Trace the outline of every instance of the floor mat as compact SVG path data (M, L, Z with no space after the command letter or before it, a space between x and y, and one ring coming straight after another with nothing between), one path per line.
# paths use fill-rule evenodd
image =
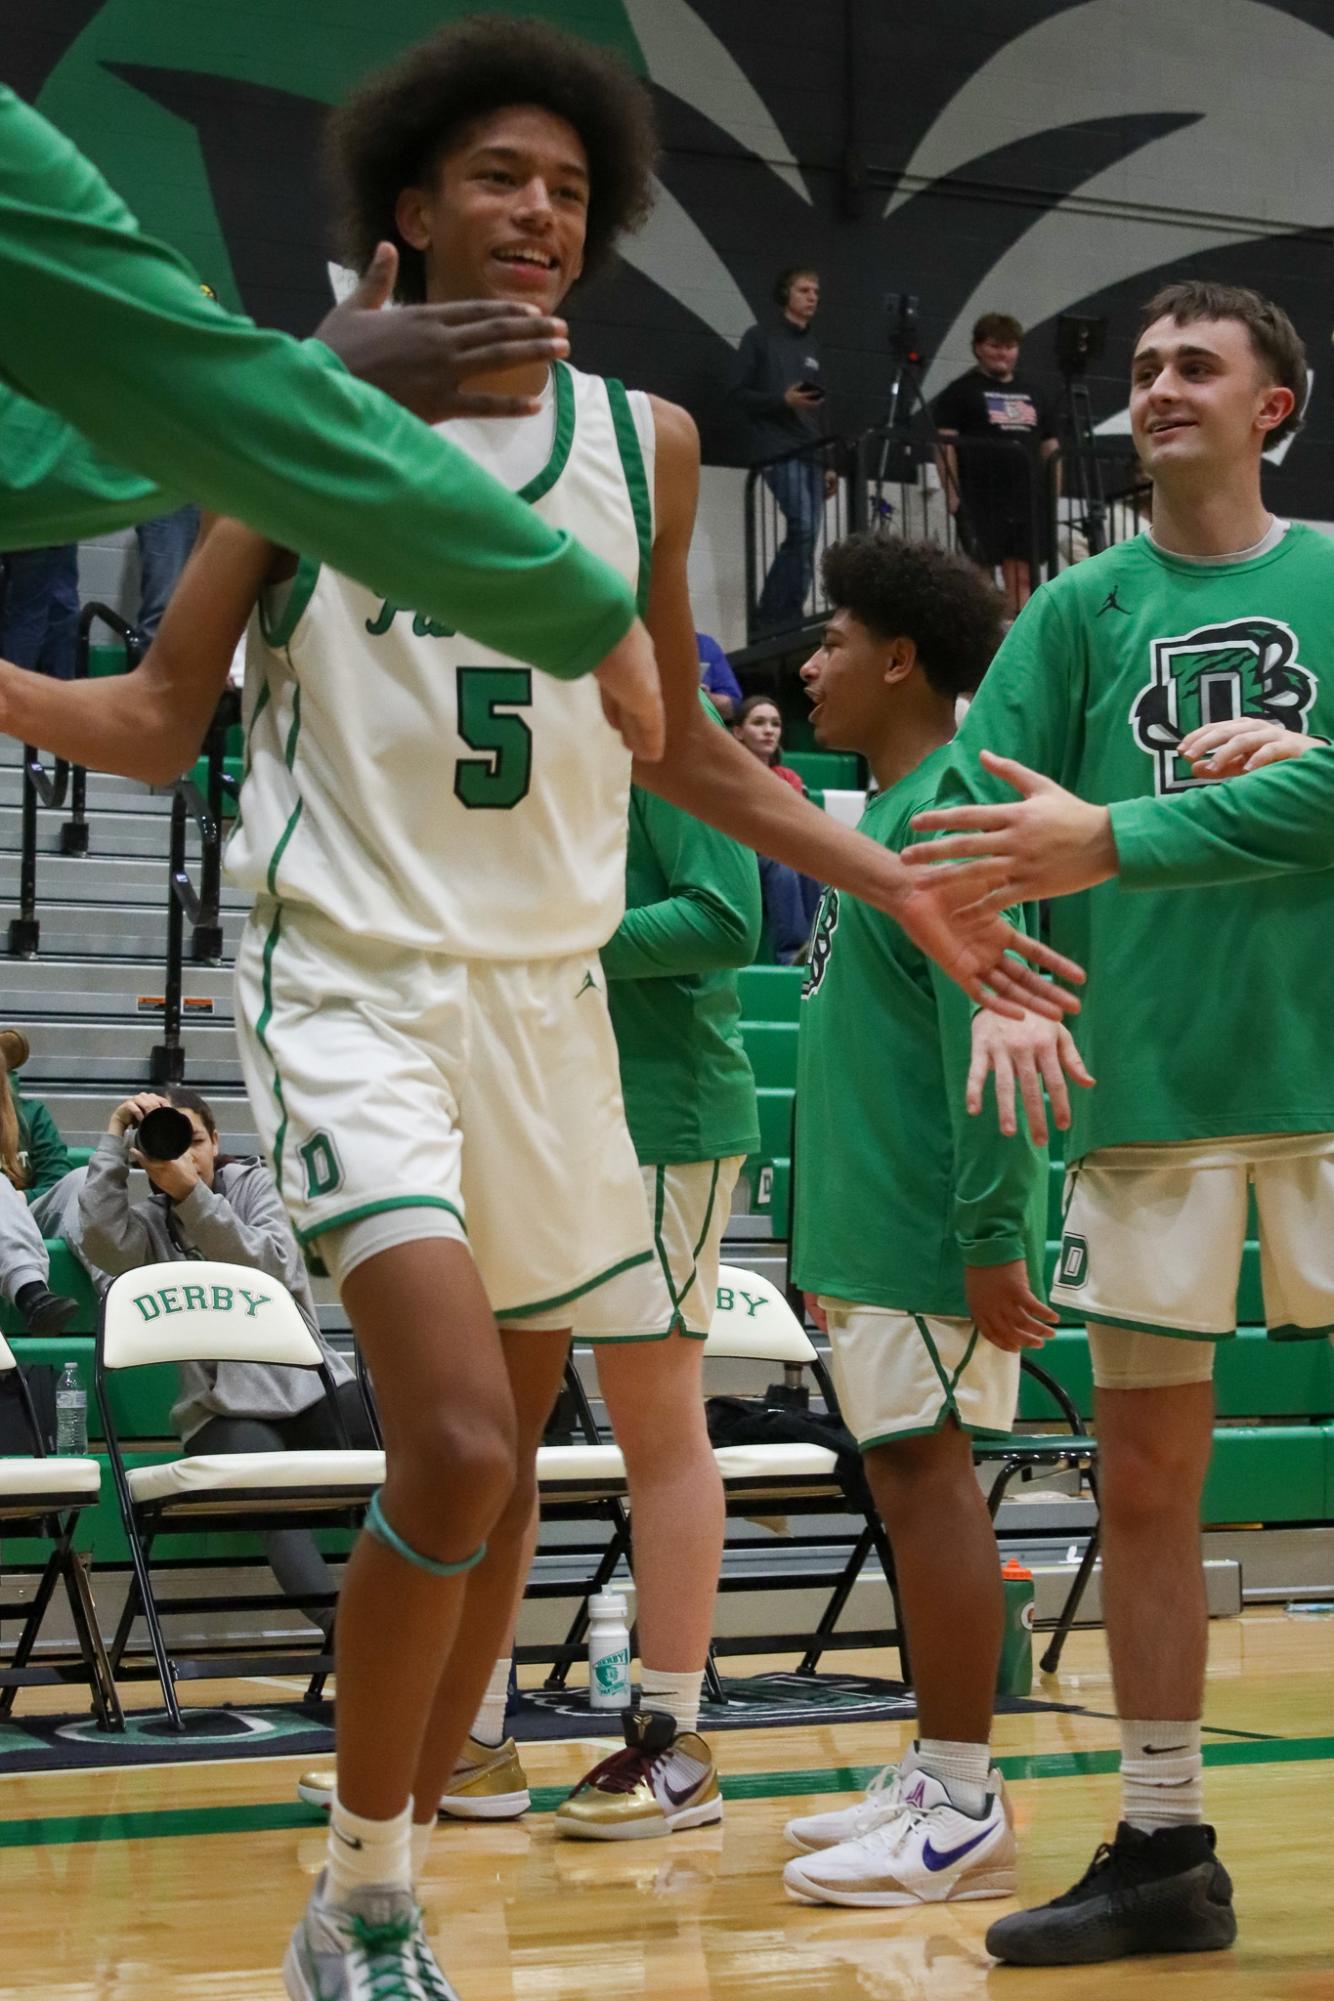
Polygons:
M197 1761L296 1756L327 1762L333 1750L332 1705L288 1703L186 1710L184 1731L177 1732L162 1712L129 1716L124 1734L104 1733L90 1716L14 1717L0 1725L0 1775ZM834 1674L808 1676L782 1672L723 1681L728 1703L702 1705L701 1728L712 1731L805 1723L900 1720L914 1715L913 1693L895 1681ZM618 1713L590 1710L583 1691L523 1690L507 1726L521 1742L578 1737L619 1737ZM1076 1706L1006 1697L997 1702L1000 1713L1077 1710Z

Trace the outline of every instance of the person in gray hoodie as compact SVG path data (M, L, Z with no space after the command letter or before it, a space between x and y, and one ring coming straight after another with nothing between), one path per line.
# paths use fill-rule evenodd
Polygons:
M204 1097L179 1085L163 1094L143 1091L118 1103L89 1163L78 1206L78 1249L102 1289L114 1277L148 1263L202 1258L253 1267L286 1286L323 1353L335 1383L336 1413L318 1375L305 1369L230 1361L180 1363L181 1395L171 1413L172 1428L194 1456L217 1453L340 1449L340 1415L349 1446L370 1450L376 1443L353 1371L322 1337L306 1267L271 1174L259 1159L223 1156L215 1116ZM283 1591L296 1602L335 1588L310 1532L285 1528L264 1536L269 1561ZM145 1158L135 1144L136 1129L148 1112L165 1104L183 1111L194 1130L191 1145L178 1159L164 1162ZM133 1166L143 1167L152 1188L146 1199L134 1199L128 1181ZM332 1606L306 1612L327 1635L332 1629Z

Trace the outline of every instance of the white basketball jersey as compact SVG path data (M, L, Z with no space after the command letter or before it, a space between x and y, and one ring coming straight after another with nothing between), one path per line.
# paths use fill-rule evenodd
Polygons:
M351 933L468 959L539 959L596 950L612 935L623 913L630 757L604 717L593 677L565 683L404 610L333 570L303 560L284 604L271 593L248 636L246 682L248 767L227 865L233 879L256 894L313 906ZM625 577L645 603L652 543L654 430L648 397L557 364L538 416L494 422L459 420L438 427L556 528L566 530Z

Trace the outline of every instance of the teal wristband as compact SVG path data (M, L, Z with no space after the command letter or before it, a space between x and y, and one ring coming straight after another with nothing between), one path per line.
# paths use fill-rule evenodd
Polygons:
M449 1577L469 1571L482 1561L486 1553L486 1543L464 1559L451 1563L443 1563L417 1552L392 1527L384 1516L378 1490L369 1503L365 1523L366 1529L387 1548L413 1566L435 1577Z

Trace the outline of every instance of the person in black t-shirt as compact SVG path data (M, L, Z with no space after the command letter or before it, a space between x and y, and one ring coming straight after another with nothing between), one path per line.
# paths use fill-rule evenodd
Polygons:
M771 564L754 616L754 630L762 632L800 626L812 580L816 539L830 483L817 452L803 454L800 448L818 441L823 428L820 350L810 330L819 302L819 276L810 267L792 267L775 281L774 298L782 313L774 323L753 326L744 334L732 372L728 394L747 419L750 464L760 464L786 452L796 454L766 467L763 475L785 519L786 535Z
M1000 569L1008 614L1014 617L1032 593L1032 558L1043 549L1040 463L1057 449L1055 417L1045 392L1032 378L1016 373L1023 328L1011 315L991 312L980 317L973 330L974 368L944 391L934 405L934 419L942 442L941 467L950 512L958 518L960 545L986 570ZM997 441L1013 440L1021 449L1000 449Z

